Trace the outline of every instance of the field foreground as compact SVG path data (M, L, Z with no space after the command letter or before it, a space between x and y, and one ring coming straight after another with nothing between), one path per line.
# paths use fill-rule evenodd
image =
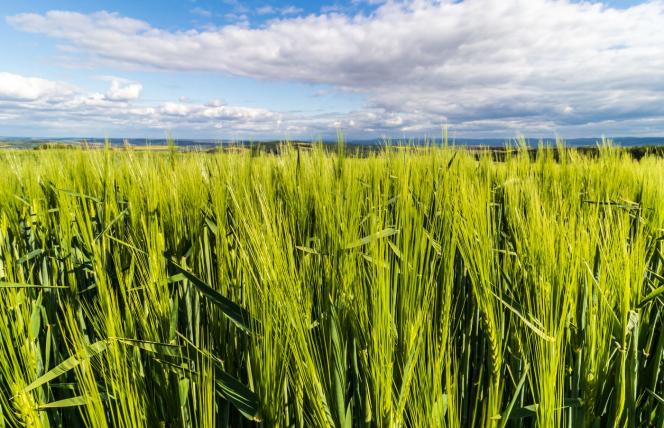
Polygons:
M638 161L618 149L605 146L592 158L570 149L541 150L533 161L525 150L506 154L504 161L453 148L389 149L360 159L313 149L284 148L280 154L143 152L96 150L0 151L0 426L101 427L331 426L430 427L623 427L664 426L664 159L646 156Z

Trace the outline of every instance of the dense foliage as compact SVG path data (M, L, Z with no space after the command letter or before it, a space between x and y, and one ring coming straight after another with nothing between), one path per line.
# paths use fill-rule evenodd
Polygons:
M31 426L69 427L362 426L606 427L664 426L664 318L664 160L648 156L638 161L607 145L592 159L571 149L541 149L533 160L525 151L514 151L501 161L458 148L390 149L361 158L345 156L341 145L338 153L285 147L280 156L253 152L221 153L135 152L130 150L0 151L0 427Z

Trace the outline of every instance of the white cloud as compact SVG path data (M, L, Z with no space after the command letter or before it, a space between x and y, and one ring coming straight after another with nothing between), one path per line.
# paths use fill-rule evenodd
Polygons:
M53 99L61 99L73 94L73 88L69 85L34 77L26 77L12 73L0 72L0 100L32 101L46 98Z
M143 85L117 77L103 75L97 79L111 82L107 93L87 92L68 84L32 77L28 77L7 73L0 73L0 126L13 126L17 123L36 129L68 129L73 131L80 129L87 133L102 133L113 130L142 129L152 129L161 132L166 129L209 130L222 129L230 133L240 133L249 136L283 131L281 114L261 108L227 105L217 99L204 104L190 102L185 99L149 105L137 102Z
M137 100L141 94L144 86L138 83L132 83L117 79L113 79L111 82L111 86L106 93L106 98L112 101L130 101Z
M137 129L138 135L159 134L166 130L180 130L195 134L208 136L212 133L224 137L252 138L295 137L317 138L322 135L334 135L338 127L345 129L349 135L358 135L367 131L381 134L387 131L401 132L414 131L420 132L436 126L414 115L396 115L388 112L374 111L356 111L345 114L334 113L316 114L279 112L257 107L227 105L222 100L212 100L207 103L192 102L184 98L174 101L155 103L143 103L133 96L108 96L113 92L122 93L127 86L139 85L115 76L100 76L100 80L109 81L111 87L106 93L90 92L62 83L56 84L70 88L65 97L58 92L30 98L6 97L0 99L0 129L19 124L30 129L54 129L66 135L72 133L80 135L97 136L113 131L119 136L127 136L126 132ZM43 86L51 87L57 83L44 79L32 78L39 80ZM20 79L28 79L22 76L13 75Z
M140 69L217 72L264 79L298 81L331 85L342 90L364 93L369 101L365 112L384 113L383 129L390 130L390 121L402 121L400 130L426 129L444 123L466 130L492 129L552 132L569 129L598 134L614 126L639 126L645 119L657 123L664 117L664 11L664 1L656 0L626 9L614 9L598 3L573 3L567 0L466 0L462 2L423 0L385 2L369 15L346 16L333 13L278 19L258 28L236 25L204 30L169 31L153 27L149 23L106 12L90 14L56 11L41 14L22 14L6 18L15 28L64 40L70 47L100 63ZM354 118L355 126L378 127L370 118ZM243 7L239 1L225 0L236 9Z

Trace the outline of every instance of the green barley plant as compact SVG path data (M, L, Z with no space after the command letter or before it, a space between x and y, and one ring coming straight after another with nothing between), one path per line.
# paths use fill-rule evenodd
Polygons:
M0 427L664 427L664 159L648 154L638 160L604 140L595 154L567 148L563 142L531 152L522 144L497 153L442 144L394 146L356 156L340 137L337 152L283 142L277 155L253 150L210 153L178 150L172 141L167 151L121 148L27 151L2 149L0 158Z

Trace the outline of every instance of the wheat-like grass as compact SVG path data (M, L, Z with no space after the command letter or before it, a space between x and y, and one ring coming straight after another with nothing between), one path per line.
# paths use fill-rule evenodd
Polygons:
M164 152L101 149L87 150L2 151L0 181L0 427L93 427L334 426L529 427L664 426L664 329L664 160L650 155L635 161L625 151L605 143L596 157L560 145L554 148L508 150L498 161L489 153L450 147L392 147L357 158L342 143L334 154L317 145L309 151L284 143L279 156L255 151L220 153L178 152L173 144Z

